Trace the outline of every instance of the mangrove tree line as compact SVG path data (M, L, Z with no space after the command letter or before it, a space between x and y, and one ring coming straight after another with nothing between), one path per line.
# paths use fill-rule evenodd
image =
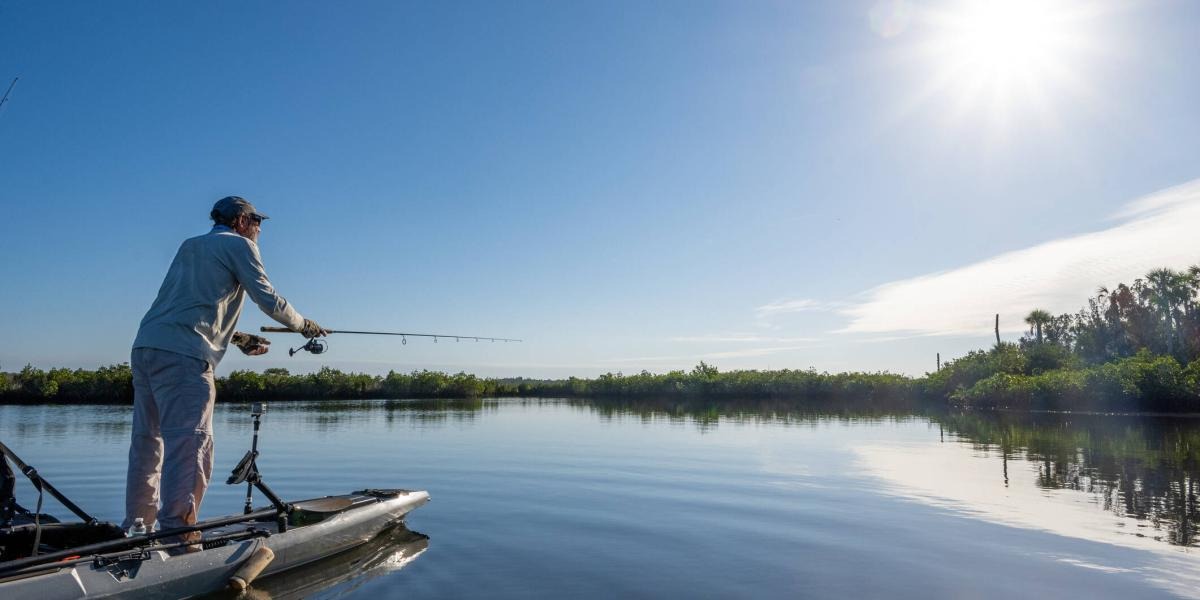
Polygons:
M1072 410L1200 412L1200 266L1184 270L1156 269L1132 283L1099 289L1079 312L1059 315L1036 309L1024 317L1030 328L1016 343L999 342L991 348L974 351L918 378L888 373L831 373L808 370L720 370L702 362L690 371L610 373L594 378L540 379L514 378L482 378L466 373L450 374L426 370L382 375L347 373L326 367L314 373L294 374L285 369L235 371L217 381L219 401L318 399L530 397L712 399L749 401L763 398L804 404L848 402L876 407L964 406ZM124 363L95 370L41 369L28 366L18 372L0 373L0 403L130 403L132 399L131 371Z

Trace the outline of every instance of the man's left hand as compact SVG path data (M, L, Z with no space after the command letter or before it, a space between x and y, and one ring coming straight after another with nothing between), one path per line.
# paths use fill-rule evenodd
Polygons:
M231 341L235 345L245 354L251 356L261 355L267 353L269 349L270 341L264 337L240 332L235 332Z

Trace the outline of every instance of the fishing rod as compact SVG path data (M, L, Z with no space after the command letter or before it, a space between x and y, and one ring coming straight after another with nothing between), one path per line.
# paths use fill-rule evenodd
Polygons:
M407 344L407 337L422 337L433 338L434 342L438 342L439 338L444 339L453 339L457 342L465 340L498 342L520 342L524 341L520 339L468 335L434 334L393 332L359 331L345 330L325 330L330 334L384 335L391 336L400 336L402 345ZM328 350L328 343L316 337L312 337L302 346L289 350L289 355L293 356L298 352L303 350L315 354L320 354ZM282 327L272 327L262 326L259 331L266 333L298 333L290 329Z
M15 77L10 84L3 97L0 97L0 109L7 102L10 94L20 77Z

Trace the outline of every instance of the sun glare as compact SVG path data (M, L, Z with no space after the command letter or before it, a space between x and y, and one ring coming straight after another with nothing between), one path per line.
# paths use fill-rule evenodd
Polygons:
M1078 0L963 0L923 15L924 42L920 45L924 72L930 76L923 96L948 96L959 113L982 111L1010 116L1019 110L1032 108L1045 112L1062 94L1086 88L1086 63L1089 40L1083 25L1092 16Z
M1036 75L1044 66L1061 59L1064 51L1064 32L1045 2L1008 0L972 3L965 12L948 18L944 41L946 57L956 70L997 83L1010 79Z

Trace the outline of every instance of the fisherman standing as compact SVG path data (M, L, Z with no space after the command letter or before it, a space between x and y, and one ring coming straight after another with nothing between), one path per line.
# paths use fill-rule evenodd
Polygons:
M264 313L290 329L311 338L329 333L315 322L302 317L274 288L266 276L257 245L262 220L268 218L242 197L230 196L216 202L210 215L215 225L209 233L182 242L154 302L141 322L132 350L131 361L134 390L134 412L127 479L125 529L130 528L138 517L150 528L157 521L160 530L194 524L213 470L212 416L215 398L214 370L231 342L245 354L253 356L267 353L270 341L262 337L235 331L246 293ZM185 541L195 542L200 535L185 536Z

